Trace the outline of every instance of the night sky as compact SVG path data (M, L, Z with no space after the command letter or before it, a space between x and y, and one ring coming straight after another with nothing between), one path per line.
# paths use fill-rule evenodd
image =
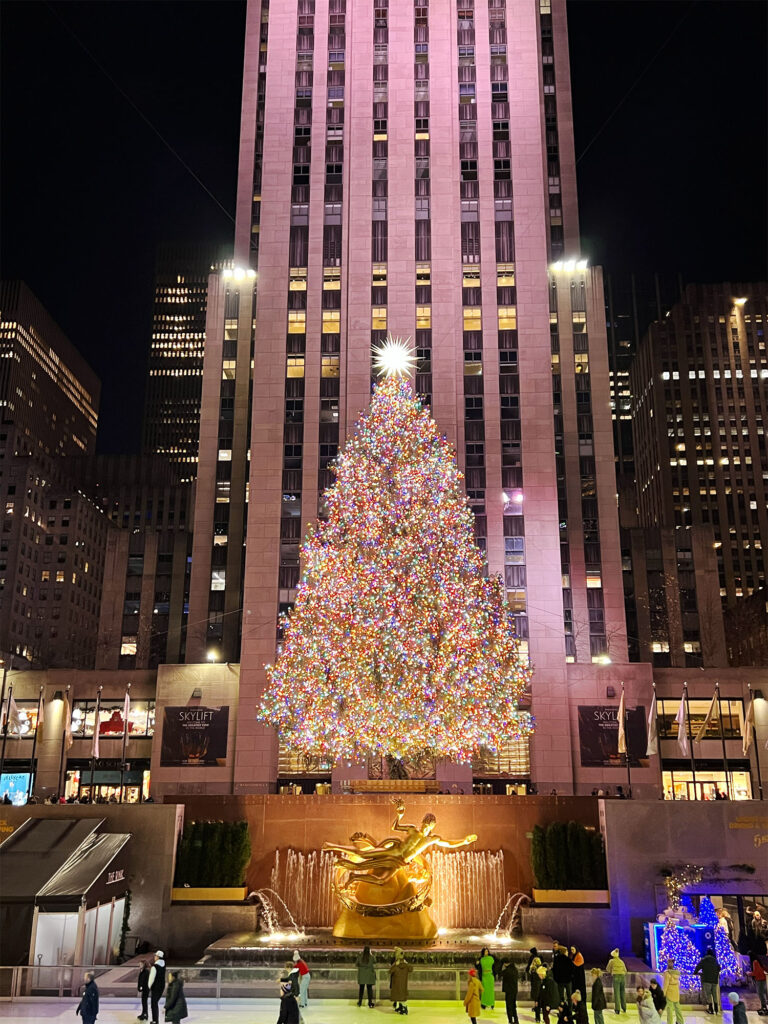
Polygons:
M107 452L138 451L150 326L155 251L162 241L226 243L231 237L235 190L245 4L241 2L7 2L2 3L2 275L24 278L103 379L99 448ZM766 271L766 6L759 2L578 0L568 4L583 253L613 274L681 271L686 280L765 280ZM197 175L218 203L194 180Z

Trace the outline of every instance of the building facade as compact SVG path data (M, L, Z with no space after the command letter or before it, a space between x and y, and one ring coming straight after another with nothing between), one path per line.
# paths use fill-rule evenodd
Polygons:
M206 246L163 245L157 256L151 337L143 426L143 452L148 455L161 455L179 467L182 480L192 480L196 477L205 337L205 325L209 275L214 268L223 265L219 255Z
M371 351L391 333L412 338L418 360L414 383L456 449L490 571L504 575L519 635L537 668L532 703L539 724L530 757L540 785L570 779L571 724L562 699L568 663L627 660L602 277L580 254L565 6L562 2L414 4L407 0L353 4L338 0L309 0L269 6L255 0L248 6L234 267L210 278L189 621L207 621L206 635L188 639L187 661L200 662L212 648L223 660L241 661L241 700L254 704L264 684L263 665L275 658L278 614L291 606L299 576L299 545L308 523L317 517L333 458L371 397ZM235 790L259 790L275 786L279 754L272 733L241 716L236 749Z
M768 314L768 285L725 284L687 286L684 301L674 306L663 319L651 325L632 367L632 389L636 400L633 424L637 477L637 503L640 526L670 526L680 530L709 524L713 529L720 593L723 605L730 608L766 585L765 548L768 544L768 453L765 430L768 413L768 358L764 333Z

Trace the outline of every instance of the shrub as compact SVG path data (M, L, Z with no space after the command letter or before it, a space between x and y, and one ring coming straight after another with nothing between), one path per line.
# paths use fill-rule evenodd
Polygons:
M175 879L175 885L180 886L187 884L192 887L238 887L243 884L246 870L251 857L251 845L247 822L243 821L235 822L189 822L185 827L178 846Z
M602 837L599 831L588 830L584 825L576 822L552 822L545 829L538 825L534 826L531 841L531 864L537 887L544 889L603 889L607 887L607 875Z

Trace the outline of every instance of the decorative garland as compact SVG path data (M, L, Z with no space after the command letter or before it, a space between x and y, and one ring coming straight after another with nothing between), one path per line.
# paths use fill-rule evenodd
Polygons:
M703 874L703 867L689 863L662 870L667 895L669 909L676 912L681 908L683 892L686 888L696 885L701 881Z

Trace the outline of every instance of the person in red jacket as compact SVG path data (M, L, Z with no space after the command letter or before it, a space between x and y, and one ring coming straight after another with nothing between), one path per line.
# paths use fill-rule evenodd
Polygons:
M301 956L298 950L294 950L293 955L293 962L299 973L299 980L300 992L298 1001L300 1009L308 1006L308 989L311 976L308 966Z
M768 1016L768 988L766 971L763 965L759 959L753 959L752 969L747 975L752 977L754 981L757 994L760 1001L760 1007L757 1011L758 1015L764 1016Z

